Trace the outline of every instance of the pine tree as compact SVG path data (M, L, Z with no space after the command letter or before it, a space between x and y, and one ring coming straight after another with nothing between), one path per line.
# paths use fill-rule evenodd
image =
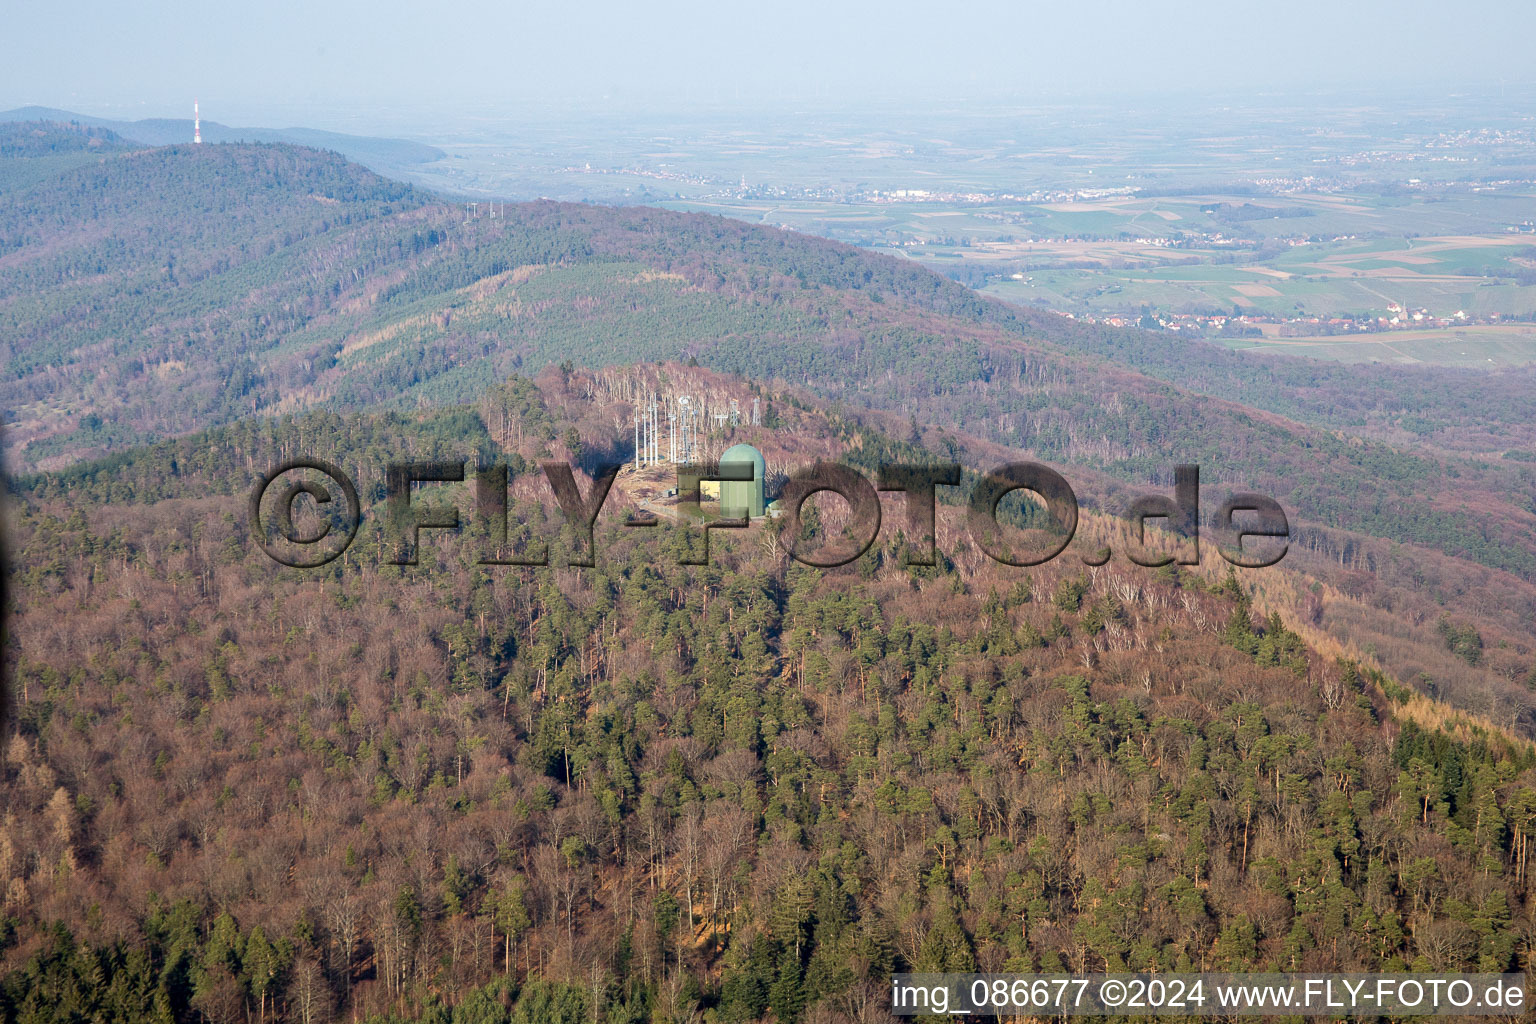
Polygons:
M798 1020L806 1004L806 994L804 989L801 962L797 952L786 945L777 963L774 981L769 990L769 1006L778 1020L790 1024Z

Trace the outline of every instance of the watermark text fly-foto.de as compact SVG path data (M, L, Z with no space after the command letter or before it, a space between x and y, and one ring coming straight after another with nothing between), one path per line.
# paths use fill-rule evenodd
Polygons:
M787 520L782 535L788 554L805 565L826 568L848 564L868 551L878 538L882 516L881 492L903 492L908 565L936 565L936 504L940 487L959 487L963 474L959 464L881 465L872 480L845 464L820 460L789 475L775 503L775 514ZM337 466L317 458L296 458L274 467L257 481L248 498L248 518L257 541L276 562L295 568L321 567L339 557L354 540L364 514L355 482ZM965 524L970 539L993 560L1012 566L1038 565L1061 555L1076 535L1080 510L1072 486L1054 469L1033 461L1004 464L977 479L966 502ZM1146 494L1135 499L1121 517L1131 542L1128 558L1140 565L1198 564L1201 525L1199 467L1181 464L1175 468L1173 494ZM467 474L465 461L393 462L386 468L384 512L400 539L392 563L415 564L421 530L458 530L463 522L457 506L415 501L417 485L464 482ZM1273 498L1252 491L1228 494L1210 521L1221 557L1247 569L1274 565L1286 554L1290 527L1285 512ZM685 564L707 564L709 530L748 528L753 521L745 508L721 507L719 517L706 520L702 502L705 482L754 482L754 465L748 462L700 462L677 466L676 521L681 527L699 531L704 543L678 559ZM570 464L547 460L540 467L562 516L579 538L565 564L584 567L596 564L594 529L621 466L601 467L584 490ZM508 537L509 469L500 463L473 471L476 516L499 545ZM997 511L1004 498L1017 491L1029 492L1040 510L1045 550L1019 553L1006 543ZM819 492L834 492L847 503L850 513L840 543L809 545L802 536L804 503ZM547 544L515 556L488 554L479 560L486 565L550 565L550 553ZM1145 539L1150 520L1157 520L1183 543L1177 553L1147 551ZM295 509L300 496L309 496L317 513L308 532L296 525ZM661 521L653 512L643 510L622 520L625 527L652 527ZM1112 554L1108 546L1081 557L1087 565L1103 564Z

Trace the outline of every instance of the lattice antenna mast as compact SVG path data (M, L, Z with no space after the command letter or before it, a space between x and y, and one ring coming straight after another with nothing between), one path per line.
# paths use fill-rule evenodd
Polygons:
M200 118L199 105L197 99L194 99L194 135L193 144L202 144L200 129Z

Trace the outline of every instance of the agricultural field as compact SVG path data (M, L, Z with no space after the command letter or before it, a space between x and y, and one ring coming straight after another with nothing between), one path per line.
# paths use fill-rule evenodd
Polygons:
M1135 312L1265 314L1272 316L1387 317L1392 306L1427 310L1435 317L1527 316L1536 309L1536 285L1521 282L1532 277L1529 242L1514 236L1448 236L1414 239L1391 238L1298 245L1259 263L1150 263L1150 257L1098 267L1050 267L1020 271L985 282L982 290L1007 300L1077 313L1104 314ZM1076 262L1094 258L1095 245L1075 246Z
M866 202L675 200L668 207L722 214L898 253L1011 302L1085 315L1153 312L1337 317L1390 316L1389 306L1426 310L1435 317L1523 317L1536 311L1535 195L1494 193L1460 196L1339 194L1249 196L1222 194L1169 197L1117 197L1091 201L1054 203Z
M1495 369L1536 363L1536 327L1524 324L1478 325L1462 328L1387 332L1349 337L1323 336L1281 338L1277 336L1225 341L1228 346L1237 350L1267 351L1347 362L1368 362L1405 365L1427 364L1475 369Z

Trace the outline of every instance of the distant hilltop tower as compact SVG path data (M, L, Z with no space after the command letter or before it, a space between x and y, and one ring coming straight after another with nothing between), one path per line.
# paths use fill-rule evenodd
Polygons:
M201 144L202 140L200 130L200 118L198 101L194 98L194 144Z

